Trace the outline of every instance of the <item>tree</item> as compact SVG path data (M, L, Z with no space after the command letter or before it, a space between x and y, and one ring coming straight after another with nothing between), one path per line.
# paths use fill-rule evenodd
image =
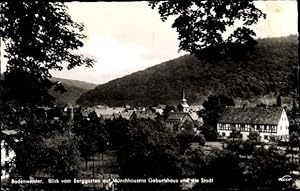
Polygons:
M184 123L179 125L181 127L177 127L178 130L176 134L176 138L178 141L180 148L180 154L182 154L190 147L192 143L197 143L200 145L204 145L205 143L205 139L203 135L201 134L197 134L197 132L193 130L194 126L194 123L189 121L185 121Z
M233 140L234 142L237 137L239 139L241 136L241 131L236 128L235 126L231 126L231 129L230 138L232 138L232 142Z
M158 7L159 13L163 22L172 16L177 16L172 26L179 34L178 38L180 42L179 46L179 50L187 51L199 57L203 55L213 58L228 56L240 56L244 57L247 52L253 48L256 43L254 39L256 33L249 27L256 23L261 17L266 18L266 14L262 13L262 11L255 7L253 0L240 0L232 2L228 1L200 1L193 0L189 1L179 1L175 2L171 1L153 1L149 3L152 8ZM232 30L237 21L242 21L243 27L237 27ZM225 32L230 34L228 35L224 35Z
M46 171L56 178L72 178L77 177L78 173L78 167L80 163L79 151L78 146L78 140L76 136L72 132L68 131L61 133L54 131L55 132L49 133L47 137L43 139L43 143L45 148L41 151L41 155L43 156L39 162L43 165Z
M235 153L229 152L226 150L221 150L219 151L213 151L207 162L208 163L208 167L206 175L213 178L214 180L214 186L218 188L222 188L222 190L225 190L231 188L240 188L243 186L244 182L243 170L239 163L239 161L240 161L238 157Z
M282 105L281 99L281 95L278 95L276 99L276 105L277 107L281 107Z
M213 95L209 96L207 100L202 104L204 108L199 113L199 117L200 115L203 119L204 124L203 133L204 135L206 140L215 140L217 137L217 122L220 117L222 113L226 108L228 106L234 106L234 101L232 98L222 95L218 94L220 95Z
M81 118L77 118L74 123L74 127L73 131L77 136L79 139L79 148L81 155L85 161L86 167L87 170L88 166L88 162L93 155L99 150L98 139L98 135L97 131L98 127L101 124L97 123L96 117L95 119L91 121L91 119L82 117Z
M103 153L107 150L109 142L109 138L108 134L104 128L104 125L103 127L99 127L97 130L97 138L98 136L97 143L97 152L101 153L102 155L101 159L103 160Z
M297 161L297 158L294 162L295 156L294 158L295 154L297 157L297 153L299 153L300 147L300 137L298 132L294 131L292 131L291 133L290 131L289 141L287 151L286 149L287 154L291 154L291 160L293 168L296 169L299 165L299 161Z
M255 147L255 143L252 141L248 139L248 140L242 142L242 144L240 150L240 154L245 155L247 160L248 156L252 155L254 151Z
M45 105L53 104L54 99L47 91L54 86L55 90L64 90L61 84L50 81L51 75L49 70L63 70L63 63L67 63L67 68L71 69L77 66L85 65L89 67L93 65L93 60L77 53L74 51L83 45L82 39L85 37L82 33L84 25L74 22L66 12L66 6L62 3L40 2L41 1L29 2L9 1L1 3L0 12L1 21L0 26L0 35L5 45L5 50L8 58L7 69L5 73L5 87L9 90L5 97L6 101L15 101L22 104L27 103Z
M118 159L120 166L121 171L120 175L124 177L140 178L147 177L176 177L180 176L179 158L178 156L179 152L179 148L176 140L174 135L166 128L162 128L157 125L161 124L151 120L142 119L140 120L133 120L129 122L128 128L128 132L124 136L126 137L126 141L119 151L118 155Z
M13 141L11 144L16 154L15 162L17 175L21 176L23 179L27 179L31 176L34 176L36 172L48 173L55 177L73 177L77 175L76 167L79 161L78 154L78 139L70 132L68 128L63 128L68 126L67 124L62 122L58 123L52 123L52 121L39 114L42 112L39 109L31 107L4 107L6 115L1 112L1 124L9 129L13 129L18 132L17 137L19 141Z
M184 155L182 155L181 160L182 176L185 177L202 177L205 175L206 161L205 155L203 150L201 147L198 147L194 148L190 148L185 151Z
M176 111L176 107L171 105L166 105L165 109L164 110L162 116L163 114L163 118L164 120L168 118L169 114L169 112Z
M289 187L292 182L282 182L278 181L278 177L279 178L290 173L290 169L288 161L286 155L273 146L267 149L263 147L257 148L253 153L253 158L247 166L248 166L246 177L247 187L257 189L257 188L264 189L269 189L273 190L274 189L285 188Z
M298 108L297 108L295 99L293 99L293 103L292 108L290 112L290 117L294 120L295 120L297 116Z
M254 131L250 131L248 136L248 140L254 142L256 144L260 142L260 136L258 132Z
M112 149L117 149L121 148L124 144L125 143L125 139L124 134L125 136L128 132L128 120L127 120L123 118L117 118L119 119L107 120L105 123L105 129L108 134L110 143L110 147L114 148Z

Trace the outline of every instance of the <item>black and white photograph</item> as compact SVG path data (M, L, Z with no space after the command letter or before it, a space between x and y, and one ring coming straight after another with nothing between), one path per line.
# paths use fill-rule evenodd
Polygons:
M180 191L263 190L300 190L300 65L298 55L299 33L299 0L240 0L128 1L18 1L0 1L0 116L1 138L1 191Z

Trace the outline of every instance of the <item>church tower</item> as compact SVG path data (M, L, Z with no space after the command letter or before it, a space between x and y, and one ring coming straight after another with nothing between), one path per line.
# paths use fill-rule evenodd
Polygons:
M182 97L179 103L178 107L178 111L181 112L188 112L189 110L189 104L188 106L187 99L185 97L185 93L183 89L182 90Z

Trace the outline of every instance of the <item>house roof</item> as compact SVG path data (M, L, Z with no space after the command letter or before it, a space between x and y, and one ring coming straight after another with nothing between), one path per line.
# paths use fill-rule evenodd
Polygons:
M88 115L94 111L94 108L86 108L81 111L82 116L86 117L90 116Z
M187 116L191 118L192 120L192 118L189 113L183 112L170 112L168 118L167 117L166 121L182 121L184 118L185 117Z
M10 135L16 135L18 132L15 130L2 130L1 133L2 133L9 136Z
M156 115L151 112L137 111L132 112L136 115L137 119L150 119L155 120ZM131 115L131 117L133 116L135 115Z
M94 109L94 110L98 117L102 117L100 116L104 117L104 118L109 116L112 117L114 113L119 113L123 111L125 109L123 108L102 108L104 109L100 108L98 108Z
M127 111L129 112L124 112L120 113L121 117L125 119L129 120L133 112L134 111Z
M191 118L195 121L199 119L199 117L197 113L195 112L191 112L190 114Z
M100 114L100 118L107 119L112 119L113 118L113 114Z
M2 140L2 139L9 144L11 145L9 146L13 146L13 150L15 148L14 145L15 147L15 143L19 142L20 140L18 136L18 131L14 130L10 130L6 129L5 130L1 130L1 142Z
M220 123L231 123L252 124L264 124L277 125L280 119L283 109L279 107L275 107L265 108L261 107L251 108L238 108L228 107L222 114L219 120L217 121Z
M122 117L121 114L122 113L114 113L113 116L115 119Z
M188 108L190 106L186 103L180 103L179 105L184 108Z

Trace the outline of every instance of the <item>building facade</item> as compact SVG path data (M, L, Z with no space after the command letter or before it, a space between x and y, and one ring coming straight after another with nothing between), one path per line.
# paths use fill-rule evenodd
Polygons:
M179 111L175 112L173 111L168 113L168 116L166 120L165 120L167 127L171 127L173 128L175 126L180 127L183 123L188 122L194 124L194 120L192 116L189 112L190 111L190 107L187 102L187 100L185 97L185 93L183 89L182 91L182 96L180 100L179 99L179 103L177 106L177 110Z
M17 131L13 130L2 130L1 133L1 183L6 184L10 176L11 171L15 166L14 162L13 161L16 156L16 154L13 148L13 144L16 142L18 142L18 140L13 137L17 134Z
M231 137L232 130L240 131L240 136L243 140L247 139L250 132L254 131L259 133L261 141L268 142L273 138L283 141L288 141L289 133L289 123L287 115L284 109L278 107L266 108L262 107L250 108L232 108L230 107L225 110L218 121L217 126L217 132L221 138L227 138Z

